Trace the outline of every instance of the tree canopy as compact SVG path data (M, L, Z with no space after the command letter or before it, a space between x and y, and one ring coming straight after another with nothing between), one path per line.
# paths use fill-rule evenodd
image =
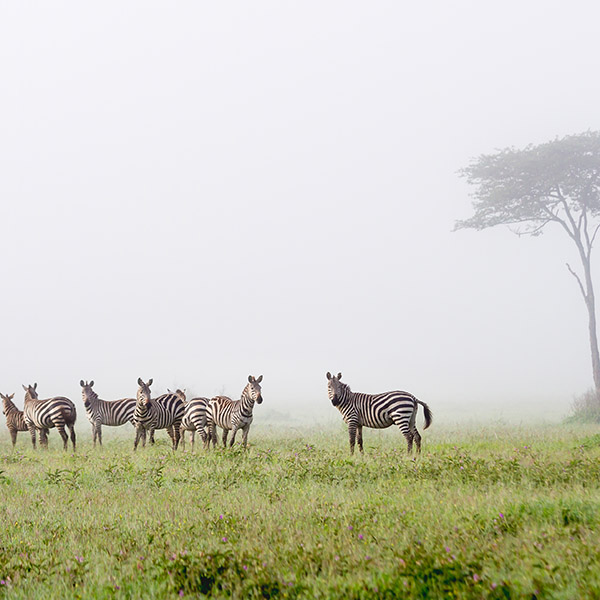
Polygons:
M480 230L502 224L515 226L515 232L520 234L539 235L547 224L554 222L562 226L572 239L579 238L584 242L592 242L597 229L590 230L590 217L600 216L600 132L589 131L581 134L568 136L538 145L530 145L523 149L508 148L493 154L481 155L459 173L471 184L476 186L473 205L474 213L470 218L456 222L455 229L472 228Z

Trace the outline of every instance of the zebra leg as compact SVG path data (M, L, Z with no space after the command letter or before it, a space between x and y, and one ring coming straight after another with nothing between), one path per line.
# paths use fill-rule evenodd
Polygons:
M419 455L421 452L421 436L415 426L413 430L412 429L412 433L416 446L416 450Z
M178 447L182 436L180 426L181 428L181 422L177 422L174 424L175 442L174 450L176 450Z
M17 430L12 428L8 431L10 431L10 434L12 443L13 451L14 449L16 444L17 434Z
M240 428L236 427L232 430L232 437L229 445L231 446L232 448L235 442L236 435L239 429Z
M169 426L165 428L168 434L172 441L172 447L174 451L175 449L175 439L174 430L172 425Z
M93 444L94 450L96 446L97 434L97 427L96 423L93 423L92 426L92 430Z
M36 450L36 429L34 425L30 423L27 423L27 424L31 437L33 449Z
M229 432L229 430L227 429L223 429L223 434L222 439L224 447L227 447L227 439Z
M41 428L39 432L40 442L40 446L44 448L44 449L48 449L48 433L49 433L48 429L44 428Z
M194 452L195 438L195 430L191 429L189 433L189 437L191 448L191 452L193 453ZM185 443L185 433L182 433L182 448Z
M404 436L407 442L407 453L410 454L412 453L413 438L413 434L410 427L410 422L406 415L397 414L391 416L394 423L398 426L401 432Z
M242 429L242 433L243 437L242 440L244 449L248 448L247 447L248 434L249 434L250 427L249 425Z
M355 453L354 452L356 438L356 434L357 426L354 424L350 424L348 428L350 449L351 454Z
M102 447L102 423L97 421L96 426L96 436L99 443L100 447ZM94 445L95 447L95 442Z
M76 437L74 423L68 424L68 426L70 432L70 437L74 453L76 450ZM101 429L100 432L100 446L102 446L101 433Z
M68 436L66 432L65 431L64 423L60 423L56 425L56 427L63 441L63 448L65 451L68 450Z
M362 426L358 426L357 429L357 439L359 450L362 455L363 452L363 441L362 430L363 430Z
M138 445L140 440L142 436L142 431L146 432L144 431L142 427L136 427L136 435L134 443L134 451L137 450ZM145 440L144 438L144 444L143 444L145 447ZM144 437L145 439L145 434Z

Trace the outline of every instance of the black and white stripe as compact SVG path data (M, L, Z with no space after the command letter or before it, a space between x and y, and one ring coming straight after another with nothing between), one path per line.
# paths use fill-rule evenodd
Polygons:
M25 391L24 414L25 422L30 433L34 450L36 446L36 431L40 436L40 444L46 448L48 444L48 429L56 427L63 440L64 450L67 450L68 436L65 430L65 425L70 431L70 436L74 452L76 448L76 437L74 427L76 419L76 410L72 401L65 397L56 397L40 400L37 393L37 382L32 386L23 386Z
M146 442L146 432L150 433L150 443L154 444L154 430L159 429L166 429L173 442L173 450L177 449L180 438L180 426L185 408L184 404L178 394L165 394L156 398L151 398L150 386L153 382L152 378L146 384L139 377L137 397L133 420L133 424L136 429L136 436L134 444L135 451L141 438L143 447Z
M17 432L22 431L28 431L28 428L25 422L23 411L19 410L12 401L14 397L14 393L9 395L0 394L3 404L3 413L5 417L7 427L10 433L13 449L15 447L17 436Z
M253 420L253 410L255 402L259 404L263 401L260 384L263 378L262 374L257 378L251 375L248 378L248 383L243 390L240 400L234 400L225 396L218 396L211 399L209 405L209 410L207 416L210 439L216 447L217 436L216 431L216 426L223 428L223 445L226 446L229 431L233 431L230 447L234 444L237 431L241 429L243 433L243 446L247 448L247 440L250 427Z
M195 433L199 434L205 447L207 447L209 440L207 431L208 423L209 399L202 397L198 397L192 399L186 403L183 419L180 427L182 447L184 447L184 431L190 431L190 441L193 453L195 441Z
M421 452L421 437L416 427L416 417L419 403L423 406L425 418L425 429L432 423L432 414L427 404L419 400L409 393L402 391L393 391L374 395L352 392L347 384L341 382L342 373L332 376L328 371L328 395L333 405L339 410L348 427L351 454L354 452L355 441L358 441L359 450L363 452L362 428L367 427L379 429L388 427L394 424L398 426L406 439L408 453L412 451L413 439L417 447L417 452Z
M97 440L102 447L102 425L111 426L119 426L129 422L132 423L137 399L129 398L111 401L106 401L99 398L97 394L93 389L94 381L89 382L81 380L80 384L82 388L82 398L88 419L92 425L93 443L95 448Z

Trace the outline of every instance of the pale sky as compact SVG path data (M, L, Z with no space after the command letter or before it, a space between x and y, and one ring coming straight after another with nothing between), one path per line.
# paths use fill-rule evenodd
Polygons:
M470 190L456 172L478 154L600 128L598 7L588 2L464 2L131 2L0 2L0 195L2 311L0 390L23 402L22 384L37 381L41 397L64 394L80 402L79 379L95 379L97 392L105 399L135 395L137 378L155 378L154 392L179 385L207 397L223 391L238 398L249 374L264 375L262 410L337 416L327 399L325 373L342 371L351 388L369 393L401 388L415 394L446 420L464 420L486 407L501 418L507 405L542 413L551 405L567 412L572 398L592 385L585 309L576 284L563 265L578 258L560 231L536 239L518 238L506 229L452 232L455 220L470 216Z

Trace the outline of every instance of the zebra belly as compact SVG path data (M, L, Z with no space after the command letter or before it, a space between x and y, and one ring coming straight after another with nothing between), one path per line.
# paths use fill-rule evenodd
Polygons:
M359 421L359 425L366 427L379 429L384 428L390 427L393 423L393 421L389 415L385 414L386 415L379 415L377 419L375 419L370 415L361 415Z

